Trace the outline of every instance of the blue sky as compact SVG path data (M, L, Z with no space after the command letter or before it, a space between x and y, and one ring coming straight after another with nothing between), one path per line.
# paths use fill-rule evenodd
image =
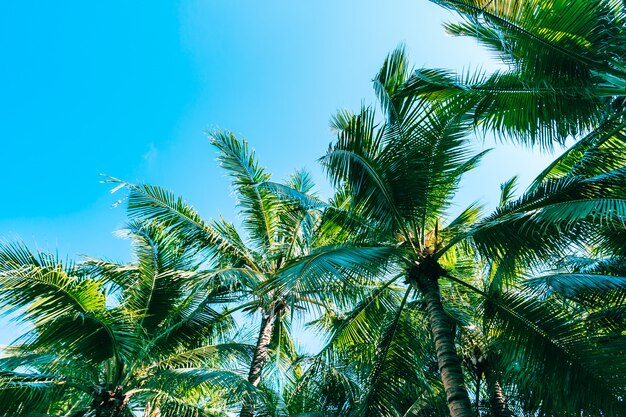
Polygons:
M163 185L186 197L207 218L221 214L234 221L234 203L204 131L223 127L248 138L263 164L280 180L299 167L308 167L316 176L324 193L329 190L316 162L333 138L328 127L329 117L339 108L359 109L360 104L373 102L371 80L388 52L404 41L414 65L462 70L476 67L495 68L495 62L472 41L445 36L441 23L456 17L425 0L331 1L230 1L222 0L85 2L68 0L63 2L25 1L0 3L0 38L2 54L0 69L0 132L2 139L0 169L3 185L0 203L0 238L25 240L29 245L73 258L79 254L123 260L130 259L128 244L115 238L112 232L125 224L124 208L111 206L121 196L109 194L110 186L99 182L101 172L130 181ZM549 158L506 144L491 154L482 168L471 175L459 199L494 201L500 182L518 173L528 180Z

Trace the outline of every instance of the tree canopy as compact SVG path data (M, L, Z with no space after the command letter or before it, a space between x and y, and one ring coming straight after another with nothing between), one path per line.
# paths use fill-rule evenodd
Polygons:
M460 15L460 21L446 25L449 34L473 37L497 53L507 68L491 74L458 75L441 69L412 68L403 47L391 52L372 81L378 105L338 111L330 122L335 138L319 161L335 189L330 199L319 197L310 174L301 169L283 182L274 181L246 140L221 129L208 134L236 198L239 220L203 219L191 203L163 187L107 179L124 193L129 220L121 235L132 242L133 262L125 263L87 257L75 263L29 248L21 242L0 244L0 314L11 314L30 329L0 353L0 417L176 417L327 417L491 416L495 417L626 416L626 158L623 99L626 83L623 3L615 0L505 1L433 0ZM544 148L571 138L574 144L544 169L524 190L518 190L517 178L502 179L500 200L492 208L476 202L458 211L455 197L465 175L477 167L490 151L476 151L474 134L482 132ZM303 348L299 326L323 342L313 351Z

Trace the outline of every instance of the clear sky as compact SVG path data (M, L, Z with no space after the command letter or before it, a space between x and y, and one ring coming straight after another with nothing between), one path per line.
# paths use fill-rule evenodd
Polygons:
M116 239L111 233L125 224L124 208L111 206L121 195L110 195L111 186L99 183L101 172L130 181L163 185L186 197L207 218L220 215L236 220L227 180L216 166L215 155L203 131L223 127L246 137L257 151L260 161L281 180L296 168L307 167L315 173L323 191L329 190L316 162L333 138L328 127L329 118L339 107L357 110L361 103L373 102L371 80L388 52L404 41L414 65L461 70L481 66L492 70L496 63L472 41L445 36L441 23L456 17L425 0L346 0L272 1L202 0L174 1L30 1L0 2L0 92L0 132L1 138L0 169L3 185L0 197L0 237L11 240L20 238L35 247L75 258L78 253L121 260L130 259L127 243ZM500 182L518 173L528 180L549 158L508 145L491 154L482 168L470 177L459 200L494 201ZM8 341L0 333L0 344Z

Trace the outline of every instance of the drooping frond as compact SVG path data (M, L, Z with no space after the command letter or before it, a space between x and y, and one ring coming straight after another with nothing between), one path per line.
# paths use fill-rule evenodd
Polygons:
M138 269L137 265L114 262L108 260L86 257L84 262L81 264L81 268L87 274L95 279L101 280L108 288L108 295L115 295L118 299L123 296L124 290L132 286L137 280Z
M144 347L144 353L148 358L152 355L162 355L167 356L178 352L182 349L191 349L204 346L207 341L220 341L222 336L234 330L235 325L232 316L217 309L224 304L217 293L199 291L180 301L176 308L172 312L158 332Z
M626 164L626 157L624 144L626 143L624 113L611 114L607 119L589 133L579 140L551 163L535 178L529 189L532 190L538 187L545 179L556 178L571 175L588 177L620 168Z
M45 415L54 402L62 396L65 389L64 381L43 375L32 375L0 371L0 416L31 417L37 415Z
M19 264L6 262L3 266L0 276L3 285L0 289L7 308L19 308L31 306L33 310L32 315L43 324L46 320L54 318L51 314L56 315L104 311L105 299L99 282L78 276L71 276L61 263L55 265L45 266L36 262ZM27 251L26 247L21 245L0 246L0 255L4 258L15 258L20 255L15 250Z
M282 295L291 292L307 294L314 298L318 296L324 296L324 292L331 282L340 282L347 286L353 285L363 279L370 279L378 276L385 268L395 256L400 256L402 252L394 248L388 247L352 247L339 245L330 247L323 247L312 251L310 255L301 258L284 267L268 284L277 289Z
M258 257L247 248L233 226L222 219L209 222L204 221L195 210L180 197L176 197L173 193L158 186L129 184L116 179L109 180L118 183L129 190L127 210L130 216L136 219L155 220L162 223L173 230L189 245L210 250L222 262L229 265L247 266L256 270L256 261Z
M421 69L414 73L405 86L404 94L418 94L432 101L443 101L446 105L459 110L471 111L475 126L481 127L482 134L494 133L502 139L518 139L525 143L532 145L537 144L544 148L551 149L555 141L563 143L569 135L574 135L593 128L601 118L602 103L586 85L577 85L575 81L556 80L552 82L528 79L514 71L498 71L488 75L482 73L458 75L454 75L445 70Z
M20 321L32 323L36 328L22 337L22 341L36 348L55 349L66 354L78 355L85 360L99 362L111 357L125 354L134 348L137 339L129 328L127 315L119 310L107 310L103 282L79 275L71 276L60 263L55 266L28 265L23 264L13 269L5 268L0 274L0 293L3 300L5 312L21 309L25 312L18 317ZM6 257L12 257L13 247L2 247L1 253ZM21 253L26 253L27 248L21 247ZM68 345L67 340L73 341Z
M499 295L490 295L485 301L486 322L493 333L500 353L505 358L503 363L508 364L510 376L524 394L528 406L539 405L547 413L597 414L618 415L624 412L626 405L623 400L624 380L623 361L616 361L616 354L624 348L624 341L618 340L606 343L603 338L586 332L582 321L570 318L565 310L560 310L546 301L542 302L528 294L511 292ZM517 363L524 372L515 372ZM531 376L538 376L542 379L537 380Z
M428 95L437 100L446 100L449 106L464 100L472 102L471 110L477 124L506 138L512 138L528 144L537 144L550 149L554 141L564 143L567 138L593 130L610 112L623 110L622 100L626 77L624 66L626 50L621 41L626 14L622 3L617 0L574 0L546 2L539 0L524 1L514 0L433 0L433 2L461 14L461 21L446 25L449 34L473 38L497 54L509 68L489 75L478 73L461 76L453 76L446 72L437 70L419 70L412 78L412 91Z
M623 168L587 178L567 177L545 181L542 185L528 192L518 199L507 204L476 224L473 229L468 233L481 251L491 259L525 262L537 266L539 262L557 259L570 252L576 243L599 242L605 230L613 230L619 227L626 215L626 200L623 199L625 179Z
M615 255L613 256L597 256L593 257L579 256L570 256L562 258L556 265L558 268L566 270L570 272L586 274L602 274L616 276L626 276L626 257Z
M530 73L566 77L571 77L586 71L603 69L609 71L616 71L613 66L613 60L622 60L626 56L625 49L616 42L614 37L619 36L624 19L622 2L611 0L575 1L557 1L547 4L538 0L529 1L507 0L434 0L435 3L459 12L467 19L465 24L448 26L453 33L475 37L500 53L506 59L524 71Z
M228 396L230 401L234 402L242 399L245 394L250 394L254 392L254 388L243 378L235 373L219 369L189 367L185 368L168 368L155 372L155 376L152 383L157 388L172 395L176 395L183 390L191 390L204 387L218 389Z
M285 201L293 203L304 209L323 209L329 206L328 204L319 199L296 188L288 185L268 181L260 184L259 187L267 188L278 197L284 199Z
M620 299L626 298L626 277L622 277L596 274L570 273L556 273L554 274L547 274L527 280L525 284L543 293L555 292L567 298L578 299L586 299L594 304L601 305L599 301L603 298L609 296L611 292L617 291L621 292Z

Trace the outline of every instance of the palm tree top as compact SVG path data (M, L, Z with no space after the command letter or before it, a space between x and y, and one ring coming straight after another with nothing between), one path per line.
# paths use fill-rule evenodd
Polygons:
M626 48L623 41L626 14L623 3L617 0L563 0L548 2L537 0L526 1L508 0L432 0L437 4L459 13L461 21L446 25L447 32L455 36L467 36L473 38L496 54L507 67L489 74L480 69L462 74L454 74L446 70L420 69L414 73L407 89L413 93L425 94L434 99L448 101L450 105L459 105L470 110L476 124L484 134L496 134L499 138L552 149L553 145L591 132L606 120L622 113L626 83Z
M97 415L107 409L116 417L148 406L161 410L162 415L176 416L202 408L201 397L221 399L223 405L236 403L249 387L239 375L220 368L234 357L244 358L250 354L250 347L230 341L234 325L231 317L222 314L221 309L228 296L224 289L210 280L213 272L200 269L201 260L190 255L184 243L153 222L130 222L126 233L133 241L135 261L127 265L91 258L80 264L64 264L49 254L31 252L21 243L0 246L0 289L5 309L22 309L25 313L17 316L34 327L5 351L6 355L0 362L0 415L30 416L32 412L66 412L72 407L77 416L93 411Z

